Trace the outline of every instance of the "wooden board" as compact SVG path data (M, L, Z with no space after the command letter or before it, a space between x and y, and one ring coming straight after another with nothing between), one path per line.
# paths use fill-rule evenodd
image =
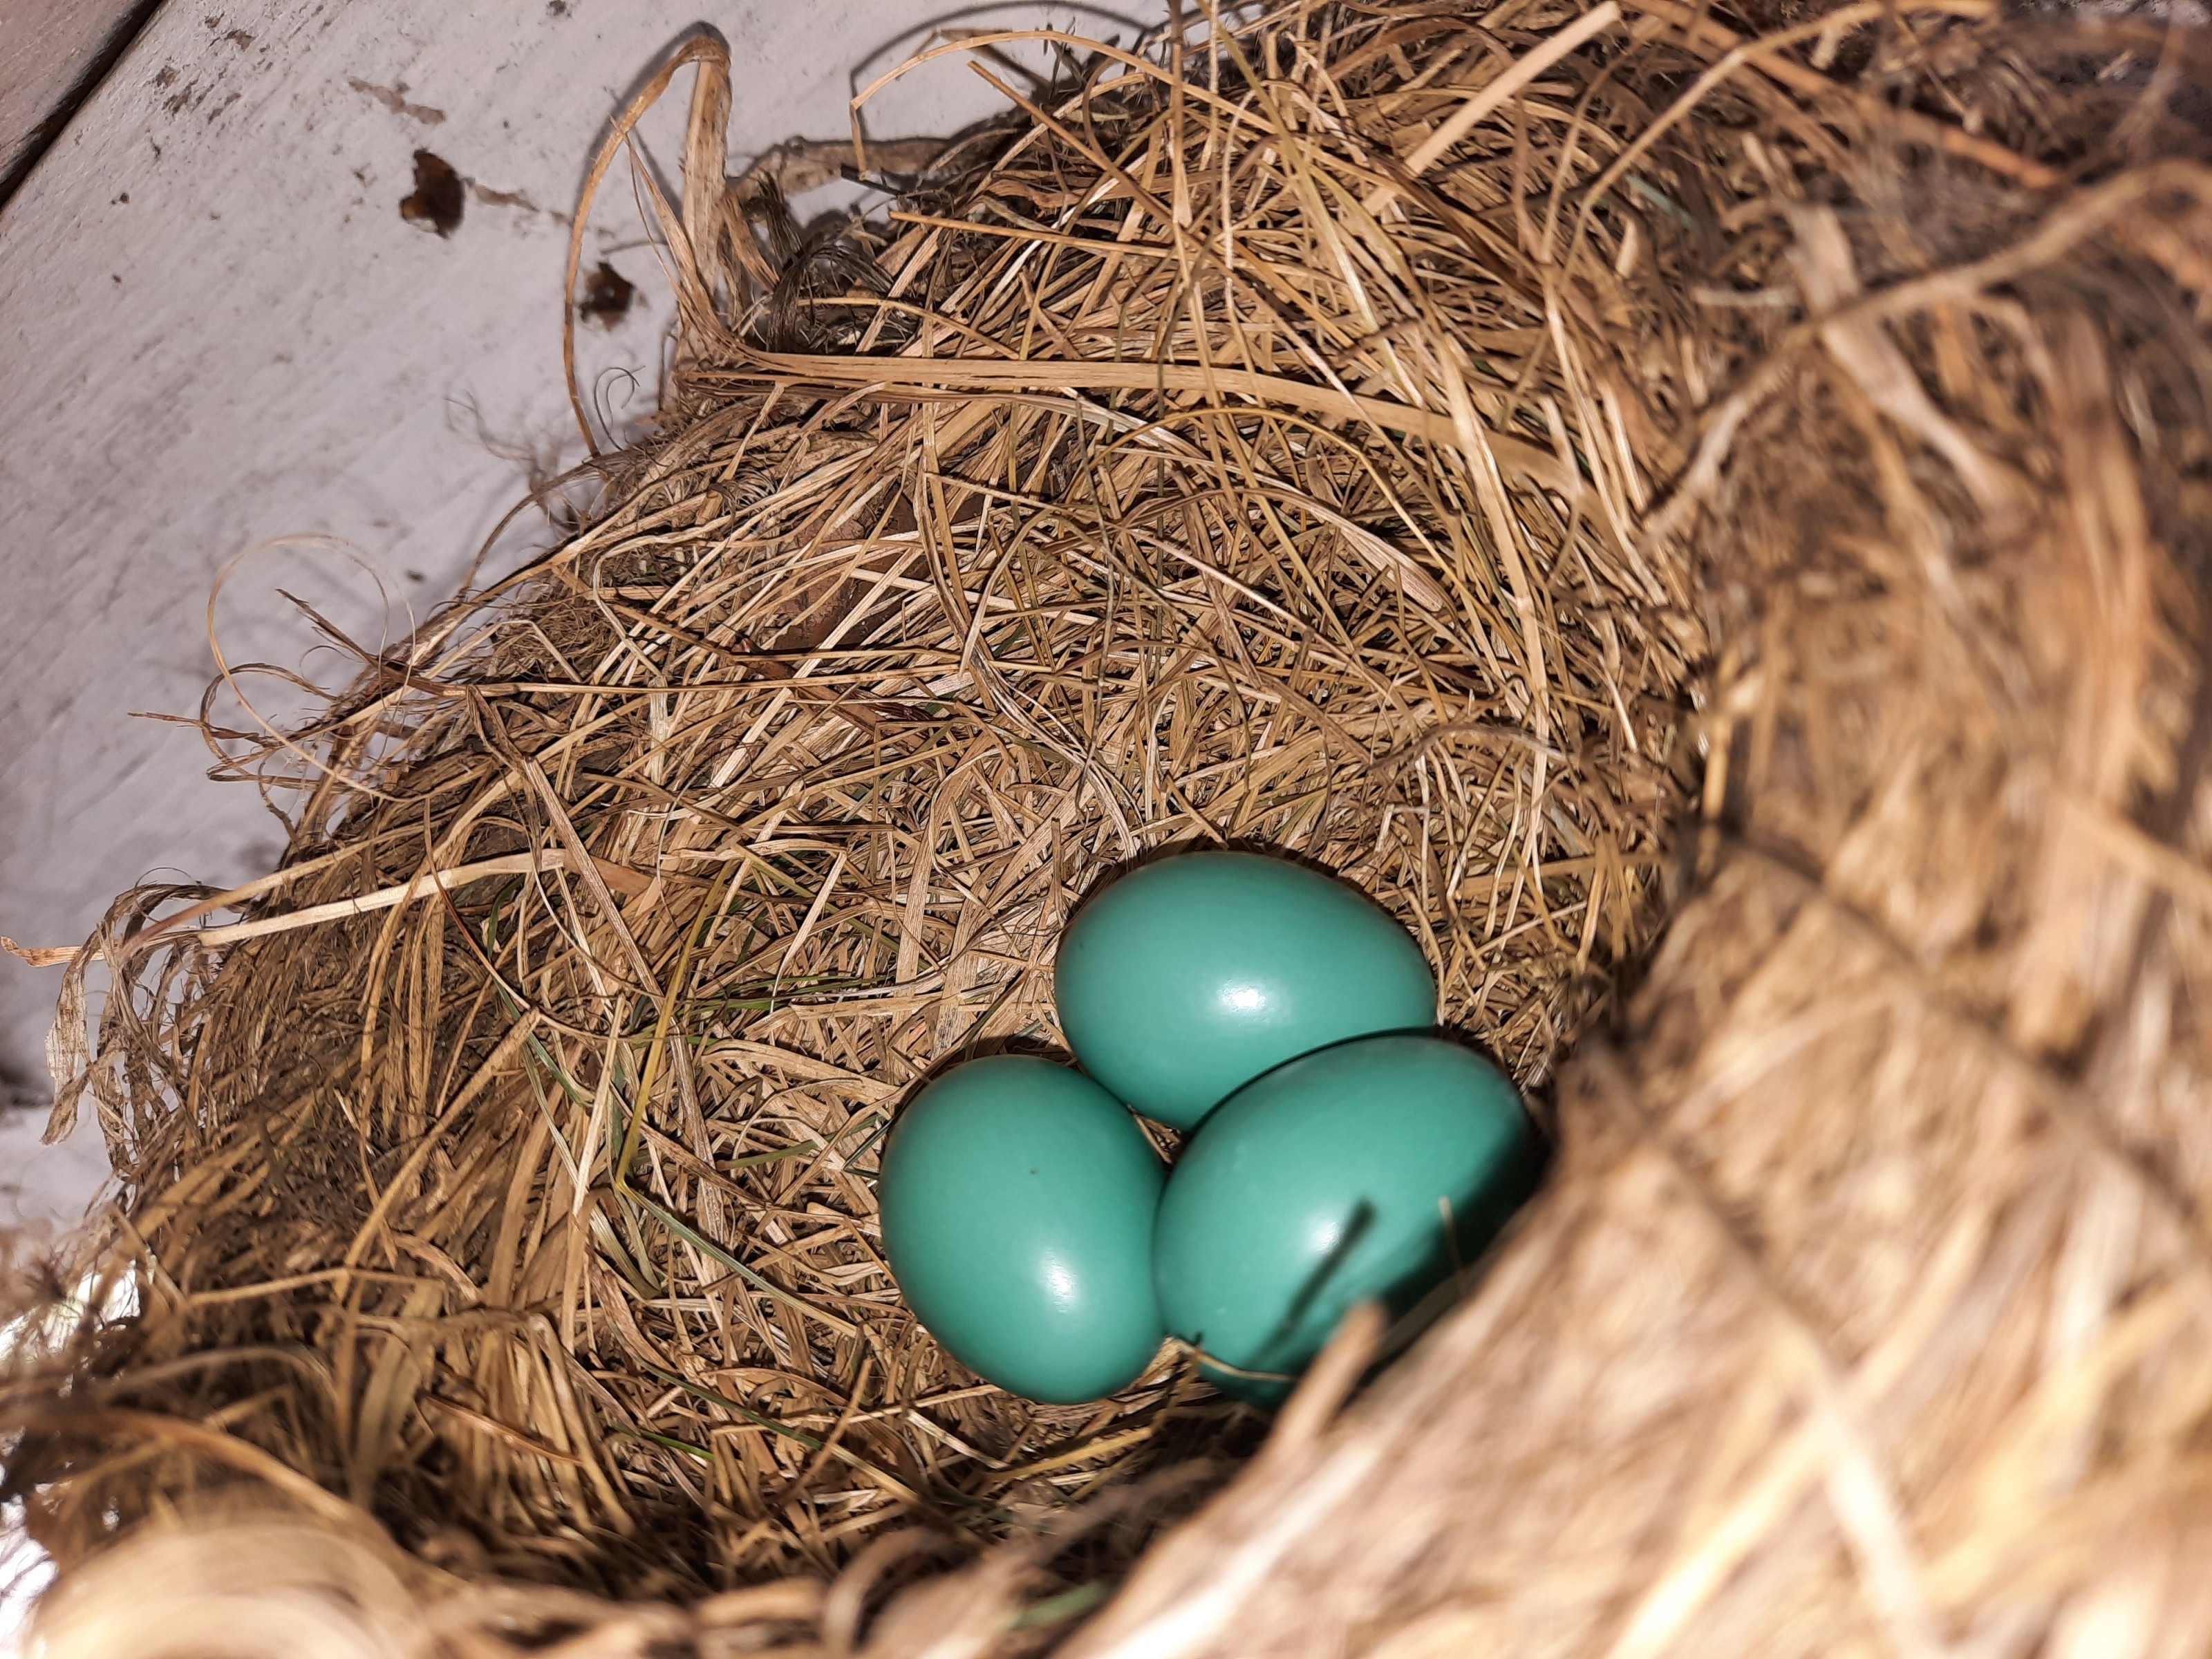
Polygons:
M118 30L126 26L138 9L137 0L0 0L0 194L18 173L18 166L82 80L92 70Z
M210 588L228 560L271 538L319 534L354 549L417 608L447 592L531 475L578 454L558 369L561 281L569 210L602 124L699 11L689 0L533 0L489 8L438 0L173 0L150 23L0 216L0 931L37 945L83 939L114 893L155 870L227 884L267 867L279 834L251 790L208 783L209 755L191 729L131 719L133 710L193 711L212 667L205 623ZM853 65L902 58L946 0L758 0L716 9L738 64L733 145L741 156L794 135L842 136ZM388 620L361 573L327 550L295 548L247 559L225 591L221 631L235 654L296 661L311 641L273 589L306 586L373 641ZM586 331L588 377L620 423L647 410L670 305L619 172L590 245L637 288L635 304L614 327ZM26 1103L46 1097L38 1056L57 976L0 961L0 1080ZM948 131L995 106L996 96L953 57L901 84L872 131ZM73 1208L102 1167L90 1141L20 1164L25 1125L0 1134L0 1171L27 1169L32 1208ZM425 149L456 171L461 222L444 237L401 216ZM960 9L962 24L1036 18L1045 8ZM668 157L674 113L649 138Z

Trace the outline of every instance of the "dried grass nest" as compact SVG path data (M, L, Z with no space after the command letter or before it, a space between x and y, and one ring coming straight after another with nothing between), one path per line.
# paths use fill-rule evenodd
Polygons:
M2151 15L2002 13L1983 0L1790 8L1282 0L1121 48L1056 36L1060 76L1028 83L971 38L1012 112L921 167L890 213L800 233L765 174L724 178L727 53L693 40L615 127L592 185L679 68L697 75L679 200L646 186L682 315L658 435L594 463L598 495L550 555L447 608L301 729L226 750L292 826L283 866L244 890L139 889L65 970L57 1126L95 1103L123 1184L94 1259L135 1305L44 1310L9 1382L5 1484L64 1571L45 1618L52 1653L918 1653L1245 1654L2185 1654L2212 1644L2212 1041L2193 1000L2212 963L2206 611L2212 215L2200 35ZM1096 881L1164 846L1279 847L1372 890L1422 939L1448 1014L1553 1113L1561 1154L1547 1193L1427 1334L1351 1327L1272 1425L1211 1395L1177 1353L1098 1407L1036 1407L977 1383L920 1333L881 1267L868 1180L883 1127L919 1078L979 1048L1055 1048L1048 967L1060 923ZM84 1041L87 975L116 984Z

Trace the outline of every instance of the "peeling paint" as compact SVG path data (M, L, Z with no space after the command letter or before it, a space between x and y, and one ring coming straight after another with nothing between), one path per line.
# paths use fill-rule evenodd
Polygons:
M436 107L409 101L404 95L408 89L405 81L398 81L390 87L380 86L349 75L347 83L352 89L377 101L396 114L427 125L442 125L447 119L446 112Z

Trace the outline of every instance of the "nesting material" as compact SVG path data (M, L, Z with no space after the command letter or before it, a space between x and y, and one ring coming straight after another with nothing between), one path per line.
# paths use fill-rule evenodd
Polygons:
M1534 1087L1653 925L1685 662L1686 593L1623 538L1638 473L1584 364L1540 369L1515 418L1509 383L1540 340L1540 287L1428 228L1360 240L1341 205L1374 186L1375 152L1293 148L1297 112L1254 117L1233 60L1106 61L988 161L895 212L888 243L791 236L759 196L712 192L665 224L690 319L665 438L611 461L605 507L549 560L439 618L313 728L252 757L295 813L294 849L278 881L119 947L194 988L138 1007L143 1038L183 1064L126 1082L119 1010L101 1073L149 1252L182 1300L147 1310L145 1358L194 1352L189 1409L270 1386L269 1359L213 1360L222 1349L301 1343L330 1366L339 1401L288 1400L240 1435L278 1434L285 1461L432 1537L465 1534L500 1571L571 1576L610 1540L648 1541L672 1589L834 1568L886 1528L926 1516L974 1543L1238 1432L1169 1353L1137 1389L1099 1407L1040 1408L977 1385L915 1327L881 1264L870 1177L888 1115L933 1066L994 1045L1057 1050L1049 966L1070 908L1101 875L1170 844L1256 843L1310 858L1375 894L1416 933L1437 970L1444 1012ZM726 67L701 55L694 152L719 156ZM1411 44L1439 70L1476 48L1449 30ZM750 345L761 331L850 348L812 358ZM1386 88L1404 77L1388 52L1363 72ZM1410 95L1407 118L1456 98Z
M1852 5L1794 24L1652 0L1587 11L1407 3L1281 6L1149 52L1101 48L1077 82L1006 89L1021 115L924 176L882 230L807 238L721 174L724 60L701 44L684 200L657 207L684 316L662 436L605 464L604 501L544 563L445 612L312 726L251 757L296 825L284 870L243 894L132 894L84 957L124 975L90 1054L61 1054L99 1106L127 1188L109 1259L138 1286L136 1319L74 1334L21 1389L9 1475L66 1565L208 1488L253 1486L339 1522L372 1513L374 1573L301 1557L289 1606L340 1607L351 1571L453 1651L499 1652L584 1626L611 1654L785 1644L899 1654L1034 1649L1115 1592L1150 1520L1215 1483L1259 1432L1174 1356L1102 1407L1032 1408L962 1376L902 1310L877 1253L868 1176L886 1115L933 1066L987 1047L1054 1047L1048 968L1068 909L1099 875L1163 845L1265 842L1341 871L1414 930L1437 969L1446 1016L1540 1093L1561 1057L1555 1180L1464 1304L1332 1424L1384 1333L1350 1327L1253 1462L1071 1638L1081 1654L2166 1653L2212 1640L2202 1436L2212 1403L2208 1095L2202 645L2212 178L2169 97L2207 54L2185 31ZM981 1553L866 1620L878 1589Z

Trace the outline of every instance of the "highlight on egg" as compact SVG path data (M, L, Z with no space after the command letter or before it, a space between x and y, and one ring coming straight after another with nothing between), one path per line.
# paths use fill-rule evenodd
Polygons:
M1179 1129L1194 1128L1219 1102L1263 1072L1321 1047L1375 1033L1429 1029L1436 1023L1436 986L1426 959L1410 933L1370 897L1332 877L1286 859L1235 850L1203 850L1162 858L1131 869L1082 906L1067 927L1055 965L1055 999L1062 1029L1080 1066L1130 1108Z
M1221 1364L1201 1364L1202 1374L1225 1391L1262 1401L1281 1398L1292 1377L1318 1353L1351 1307L1373 1298L1399 1315L1483 1251L1536 1185L1542 1146L1511 1081L1475 1051L1432 1034L1389 1034L1346 1042L1282 1065L1237 1091L1206 1120L1173 1170L1159 1206L1152 1256L1161 1310L1169 1330Z
M883 1152L877 1192L885 1255L897 1285L924 1328L969 1370L1012 1392L1045 1403L1075 1403L1104 1397L1135 1381L1159 1350L1164 1334L1151 1261L1154 1222L1166 1170L1134 1119L1096 1082L1069 1067L1033 1056L998 1055L958 1064L928 1084L899 1115Z

